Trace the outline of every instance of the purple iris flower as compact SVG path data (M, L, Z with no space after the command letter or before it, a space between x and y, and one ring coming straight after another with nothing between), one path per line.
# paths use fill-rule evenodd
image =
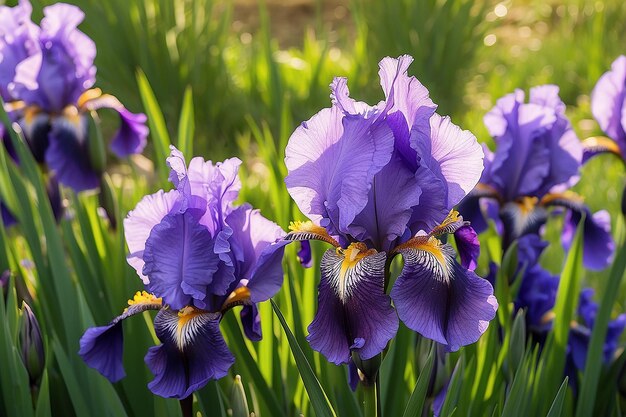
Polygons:
M604 269L611 261L614 250L614 244L610 230L610 217L607 211L600 211L592 214L582 198L568 189L578 181L583 151L582 146L565 115L565 106L558 96L558 86L545 85L530 89L529 103L525 103L523 91L519 90L500 99L484 120L497 145L495 154L485 147L485 169L478 185L462 203L459 207L460 214L471 221L477 232L482 232L487 226L485 216L494 220L503 237L503 247L508 247L513 240L523 235L531 233L537 234L548 219L548 211L552 206L566 207L565 227L562 235L564 247L568 248L574 235L574 231L584 214L584 263L586 267L596 270Z
M626 56L622 55L613 62L610 70L601 76L591 94L591 111L601 128L609 137L591 137L584 141L585 150L584 155L585 160L601 153L611 152L626 161Z
M379 64L379 73L385 100L373 106L349 98L346 78L335 78L331 86L332 107L322 110L295 130L288 142L285 161L289 172L286 181L288 191L302 212L310 221L292 223L287 240L322 240L333 246L322 256L317 314L308 328L310 345L335 364L348 363L353 353L361 360L370 359L383 350L398 328L398 316L409 328L454 350L476 341L486 329L498 308L491 284L457 262L455 249L439 239L468 225L452 208L475 186L482 170L482 151L474 136L452 124L449 118L439 116L426 88L416 78L406 75L412 59L409 55L397 59L385 58ZM404 259L404 266L390 293L386 293L391 259L399 253ZM460 239L471 239L465 247L475 248L477 241L471 234L461 234Z
M131 113L114 97L91 88L95 82L96 69L93 63L96 53L95 43L77 28L84 18L83 12L74 5L59 3L44 8L44 16L39 27L29 20L32 8L28 0L22 0L14 9L0 5L0 94L7 103L6 107L11 119L19 123L36 160L47 165L56 174L59 181L77 191L98 188L100 169L90 160L88 122L90 112L103 108L109 108L118 112L121 122L120 129L111 143L111 149L119 158L141 152L145 145L148 132L145 115Z
M246 334L252 341L261 339L260 319L256 303L267 300L277 292L283 281L282 261L284 246L289 242L282 240L285 231L247 204L236 207L233 203L242 187L237 174L241 161L234 158L215 164L198 157L191 160L188 167L182 154L172 146L168 163L171 168L170 179L177 188L167 192L161 190L142 199L124 221L125 233L129 251L128 261L142 280L148 291L138 292L125 311L108 325L88 329L81 339L79 352L86 363L114 382L123 377L122 354L123 341L121 320L146 310L159 310L154 321L155 331L162 345L151 347L144 360L156 378L148 385L152 392L163 397L185 398L206 384L208 380L222 378L235 360L220 333L219 324L224 313L235 306L242 305L241 320Z
M557 291L559 283L559 276L553 275L541 267L539 263L539 258L544 249L548 246L547 242L543 241L536 234L522 236L518 241L518 267L515 274L520 274L521 283L514 303L516 309L525 309L526 328L541 340L552 327L553 309L555 304Z

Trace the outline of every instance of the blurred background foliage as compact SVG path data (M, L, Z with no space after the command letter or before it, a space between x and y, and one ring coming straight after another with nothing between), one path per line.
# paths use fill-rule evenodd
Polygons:
M235 0L67 0L80 6L87 16L80 28L97 43L97 85L120 98L131 110L149 113L152 133L145 156L112 167L106 184L117 225L144 195L167 185L162 174L166 168L161 156L170 142L184 148L187 159L196 154L215 161L238 154L244 161L242 201L248 201L286 229L290 220L300 216L284 189L284 147L294 127L330 103L328 86L334 76L347 76L353 97L373 103L383 98L377 74L380 58L408 53L416 59L410 70L430 91L441 112L494 148L481 119L501 95L547 82L557 84L579 138L601 133L590 113L589 96L596 81L617 56L626 52L626 3L619 0L595 1L576 0L544 1L403 0L393 1L353 0L312 1L308 0ZM45 382L54 409L87 416L90 410L106 410L109 415L179 415L178 403L153 397L144 386L150 377L143 363L145 348L155 341L151 329L138 318L124 325L135 343L126 343L125 362L129 377L113 387L79 360L77 338L88 325L106 323L141 284L124 258L126 252L121 227L112 230L95 194L74 195L65 189L70 211L58 229L32 215L47 204L9 165L15 196L23 195L22 232L0 229L6 251L0 250L0 266L8 264L16 277L18 298L11 294L0 309L0 358L12 363L18 358L9 341L17 334L16 300L35 293L33 308L40 318L48 354ZM519 340L500 340L495 323L480 342L454 355L436 370L438 383L449 376L458 358L462 358L446 412L455 409L487 415L546 415L561 383L558 375L540 401L533 400L547 377L531 369L538 353L522 349L515 373L507 356ZM314 414L282 329L268 302L262 306L264 340L256 345L244 340L234 315L229 314L223 324L230 347L238 357L232 373L240 373L251 407L263 416ZM315 311L316 285L320 273L314 268L302 270L295 257L296 246L288 248L285 286L275 298L295 336L339 415L360 415L357 399L348 391L344 369L330 364L309 348L304 338ZM430 345L402 326L382 366L384 412L391 417L401 414L421 371ZM593 210L608 208L616 231L623 230L620 209L624 172L619 160L604 155L587 164L577 188ZM199 391L197 409L225 416L233 381L228 378ZM554 273L563 271L565 256L558 241L560 226L554 222L546 232L551 244L541 262ZM595 286L600 300L609 270L597 273L581 272L583 285ZM482 235L483 253L479 270L484 276L491 247L499 245L494 232ZM600 412L615 400L613 391L597 394ZM33 1L33 20L39 22L42 7L55 1ZM626 356L601 376L615 380ZM17 384L26 377L16 364L14 374L1 373ZM626 289L622 283L615 310L624 311ZM13 392L2 379L5 410ZM563 406L572 414L571 391ZM510 316L498 325L511 328ZM314 244L316 260L324 248ZM145 95L150 85L156 101ZM459 387L461 379L476 382ZM20 393L20 405L30 401ZM518 404L535 407L533 413ZM27 176L36 186L37 176Z

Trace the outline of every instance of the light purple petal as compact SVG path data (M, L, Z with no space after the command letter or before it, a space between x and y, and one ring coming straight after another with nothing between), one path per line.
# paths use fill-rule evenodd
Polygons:
M313 349L321 353L331 362L336 364L349 363L351 350L358 353L362 360L366 360L381 352L398 329L398 319L383 288L386 256L384 252L366 256L347 269L342 280L341 273L344 257L329 249L324 255L321 262L321 279L318 291L318 308L315 318L308 328L309 334L307 338Z
M331 109L324 109L297 128L290 138L286 150L285 160L289 173L285 181L289 192L302 212L316 224L321 224L323 218L328 220L331 234L344 233L357 215L367 204L369 190L373 177L389 162L393 149L393 136L391 130L385 125L361 116L346 116L334 105Z
M493 293L493 288L488 281L461 267L454 259L454 250L449 246L445 245L431 250L408 248L400 250L404 258L404 266L402 272L396 281L390 295L393 300L400 318L408 327L424 336L444 345L450 351L458 350L462 346L474 343L486 330L490 321L494 318L498 305ZM442 264L440 257L446 260ZM435 251L439 251L439 255L435 255Z
M172 210L179 194L175 189L166 193L160 190L157 193L143 197L134 210L130 211L124 221L124 231L127 244L130 252L127 259L128 263L136 270L139 276L145 284L149 284L149 278L142 273L144 264L143 257L143 252L145 248L145 244L152 230Z
M591 96L591 110L600 127L609 137L617 142L624 155L625 150L626 132L626 123L623 122L624 102L626 99L626 56L620 56L612 63L611 70L601 76L593 90Z
M153 227L146 242L143 257L145 263L142 273L150 278L149 288L157 297L162 297L165 303L177 310L192 304L200 308L205 308L204 300L209 293L213 293L211 286L213 279L213 275L218 269L219 257L213 254L214 241L206 228L198 223L190 213L167 214L160 223Z
M145 114L141 113L132 113L125 109L119 111L121 125L116 135L113 139L110 145L111 149L116 156L123 158L133 154L141 153L145 147L149 130L146 124L147 118Z

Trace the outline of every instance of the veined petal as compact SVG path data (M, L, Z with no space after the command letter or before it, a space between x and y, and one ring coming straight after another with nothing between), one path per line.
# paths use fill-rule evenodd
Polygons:
M430 119L431 132L429 137L422 139L414 126L411 132L411 145L416 151L421 160L421 164L425 165L435 174L441 178L444 182L447 207L449 209L461 201L474 187L480 179L483 169L483 150L473 134L466 130L462 130L450 121L449 117L442 117L435 113Z
M505 233L504 240L504 245L507 246L514 240L523 235L529 233L538 233L540 227L547 221L547 212L543 206L539 205L539 200L535 197L523 197L515 201L509 202L503 205L500 210L500 215Z
M127 216L124 220L124 231L127 244L130 252L127 259L128 263L136 270L139 276L146 285L149 284L149 278L142 273L144 264L143 255L146 242L153 228L162 221L165 216L171 211L179 195L178 191L173 190L166 193L161 190L153 194L145 196Z
M617 142L623 155L625 154L626 134L626 123L623 122L624 101L626 100L626 56L622 55L613 62L610 70L601 76L593 90L591 96L591 110L600 127L609 137Z
M154 380L147 385L154 394L167 398L174 398L183 399L204 386L209 380L221 378L227 374L230 367L234 362L234 358L227 346L219 329L220 314L188 309L178 312L168 309L163 309L157 315L154 322L155 331L162 344L150 348L145 358L146 363L154 375Z
M123 366L123 343L122 320L147 310L157 310L162 308L161 299L154 296L144 291L145 292L137 292L132 300L129 300L129 307L119 316L112 320L110 324L106 326L96 327L89 328L80 339L80 349L79 354L87 365L97 370L112 382L117 382L125 376L125 372Z
M323 354L331 362L336 364L349 363L351 350L356 351L362 359L366 360L381 352L398 329L398 319L391 305L390 299L384 292L384 270L386 258L386 253L367 249L363 244L353 244L345 250L327 250L321 261L321 279L318 289L318 308L315 318L308 328L309 334L307 338L313 349Z
M332 237L328 233L324 227L316 225L310 221L295 221L290 223L289 228L290 232L283 238L286 240L295 241L319 240L330 244L335 247L340 247L339 243Z
M390 295L394 302L400 318L408 327L424 336L443 344L450 351L458 350L462 346L474 343L486 330L490 321L494 318L498 305L493 293L493 288L488 281L461 267L454 258L454 250L448 245L441 244L436 238L420 236L396 248L397 252L401 253L404 259L404 266L402 272L396 281Z
M97 188L100 184L99 175L92 166L87 145L87 123L84 117L77 115L56 117L52 119L49 137L50 142L45 154L45 160L50 169L55 172L59 182L79 192L85 190Z
M367 118L361 115L345 115L336 105L329 109L324 109L297 128L290 138L286 150L285 160L289 173L285 181L290 194L302 212L317 225L321 224L323 218L330 222L327 228L330 234L344 233L357 215L367 204L369 190L373 177L389 162L393 149L393 133L385 123L376 123L375 117Z
M219 256L213 255L214 242L208 230L197 222L198 221L188 212L167 214L160 223L153 227L146 242L143 257L145 264L142 273L150 278L149 289L157 295L163 297L165 303L177 310L192 304L205 308L204 300L208 293L213 293L209 288L213 281L213 274L218 270Z

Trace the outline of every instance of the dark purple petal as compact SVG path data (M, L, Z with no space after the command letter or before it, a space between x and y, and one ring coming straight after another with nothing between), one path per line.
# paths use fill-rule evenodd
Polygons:
M309 268L313 265L312 258L312 254L310 242L308 240L300 241L300 248L297 253L298 260L304 268Z
M358 369L356 365L353 360L350 360L348 364L348 383L352 391L355 392L357 388L360 381L360 378L358 373Z
M367 204L369 191L373 177L389 162L393 149L393 135L389 127L383 123L377 123L374 116L367 118L361 115L346 116L336 105L329 109L324 109L297 128L290 138L286 150L285 162L289 173L285 181L289 192L302 212L315 223L319 225L323 219L330 222L327 228L331 234L344 233L357 215Z
M593 90L591 96L591 110L601 129L612 139L617 142L623 156L626 152L626 124L624 118L624 113L626 97L626 56L620 56L612 63L611 70L601 76Z
M425 240L415 245L408 244L399 250L405 260L402 272L396 281L390 295L393 300L400 318L408 327L426 337L445 345L449 351L454 351L465 345L473 343L486 331L490 320L494 319L498 304L493 294L493 288L488 281L461 267L455 260L454 250L450 246Z
M89 328L80 339L80 347L79 354L87 365L97 370L112 382L117 382L125 376L123 365L123 337L122 320L147 310L157 310L161 308L160 300L155 299L146 293L137 293L134 300L140 300L134 304L131 304L121 315L112 320L109 325L97 327Z
M474 271L477 265L477 261L480 254L480 243L478 239L476 231L470 226L463 226L457 230L454 234L456 244L461 260L461 265L467 270Z
M252 341L260 341L262 337L261 318L256 303L249 305L244 305L240 313L240 317L245 335Z
M142 152L147 142L147 137L149 130L146 124L147 118L145 114L141 113L134 114L123 108L119 112L121 122L120 127L116 135L113 139L110 145L111 149L115 155L121 158Z
M481 195L471 193L462 200L457 209L464 219L469 221L476 233L481 233L488 229L488 224L481 207Z
M350 253L345 256L337 254L335 250L327 250L321 261L321 279L318 290L318 308L314 319L308 328L309 334L307 338L313 349L321 353L331 362L337 364L348 363L353 349L364 361L380 353L395 334L398 327L398 319L391 305L390 299L384 292L384 271L386 256L385 252L359 254L353 245L345 250ZM355 261L349 261L350 255L356 256Z
M515 302L516 309L526 308L526 321L530 329L536 332L543 332L548 330L551 326L551 321L548 313L554 308L559 282L559 277L551 274L540 266L535 264L525 266L524 274L521 277L521 282Z
M21 117L18 122L24 133L25 138L34 157L38 163L45 163L46 152L50 143L50 133L51 129L50 116L44 113L27 110L24 115L24 117ZM79 128L86 132L86 126ZM8 137L7 144L12 143Z
M160 223L154 226L146 242L143 257L144 263L143 274L148 276L150 291L163 298L165 303L177 310L189 305L193 304L201 308L205 307L204 300L208 293L212 293L213 274L218 270L219 257L213 254L214 241L206 228L198 223L196 219L189 213L167 214Z
M58 117L53 119L49 136L50 143L45 153L45 159L48 166L56 175L59 182L73 189L77 192L96 188L100 185L99 173L94 170L91 163L87 142L87 122L85 117Z
M17 221L13 215L9 210L7 206L0 201L0 213L1 217L0 218L5 228L11 226L17 222Z
M581 219L583 212L586 212L583 235L583 264L588 268L592 270L601 270L605 268L612 262L615 246L611 233L611 226L610 215L605 209L592 214L587 206L581 205L578 210L569 210L565 216L562 238L562 243L565 249L568 251L574 236L577 226Z
M178 191L174 190L164 193L162 189L156 193L143 197L134 210L130 211L124 221L124 232L129 251L127 262L135 269L145 285L149 284L149 279L142 272L144 264L143 255L145 244L153 228L162 221L165 216L171 211L174 206L179 195Z
M234 358L228 348L219 329L219 314L196 312L187 313L192 317L180 316L174 311L165 308L157 314L154 322L155 332L163 344L150 348L145 358L146 363L154 375L154 379L147 385L154 394L167 398L183 399L205 386L208 381L221 378L227 374L230 367L234 362Z
M55 175L51 175L48 179L46 186L46 190L51 206L54 217L58 224L61 219L64 213L63 199L59 183Z

